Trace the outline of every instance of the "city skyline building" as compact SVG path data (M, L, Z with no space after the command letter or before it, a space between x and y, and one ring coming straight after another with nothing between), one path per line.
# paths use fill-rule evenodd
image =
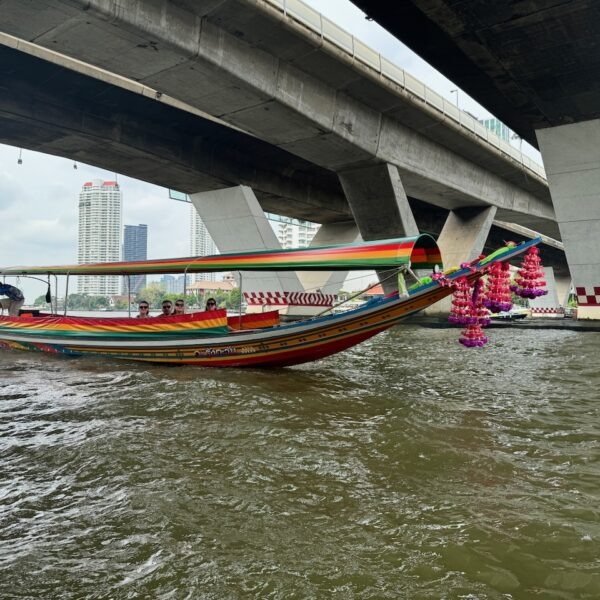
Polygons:
M78 254L77 258L78 264L101 263L106 262L119 261L121 257L122 219L122 193L117 182L94 179L83 184L79 197ZM107 296L119 295L120 289L120 276L78 276L78 293L85 294Z
M145 224L137 225L125 225L123 235L123 249L122 256L124 261L138 261L147 259L148 226ZM128 278L123 276L122 292L124 295L130 293L133 295L138 293L142 289L146 287L147 279L146 275L132 275Z
M166 293L176 293L183 294L184 291L185 277L184 275L177 276L169 275L163 275L159 281L159 285L163 288ZM189 282L189 276L188 278L188 284Z
M218 250L205 225L199 216L193 204L190 204L190 252L191 256L204 256L217 254ZM216 277L215 273L195 273L193 279L194 282L203 281L215 281Z
M302 221L294 222L283 219L276 223L274 229L277 237L281 245L282 249L304 248L309 246L321 225L307 221Z

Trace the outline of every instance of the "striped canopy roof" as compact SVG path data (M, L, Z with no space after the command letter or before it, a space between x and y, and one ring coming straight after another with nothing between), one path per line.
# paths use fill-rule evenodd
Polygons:
M343 270L386 269L407 265L417 269L430 269L437 265L442 266L440 251L434 239L426 233L415 237L383 240L351 244L288 250L272 250L215 255L200 257L190 257L139 261L32 267L12 267L0 268L0 275L34 275L45 274L68 275L110 275L165 274L232 271Z

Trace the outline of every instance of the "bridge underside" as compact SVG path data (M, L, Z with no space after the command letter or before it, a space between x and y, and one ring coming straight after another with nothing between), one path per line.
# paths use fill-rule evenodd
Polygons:
M336 174L276 148L250 135L146 97L0 45L0 81L6 82L0 95L0 142L90 164L158 185L190 193L229 187L242 183L254 188L264 210L318 222L342 221L353 219Z
M536 129L600 118L600 82L598 78L600 63L600 45L596 42L600 25L600 5L592 0L573 2L497 2L433 0L406 0L402 2L389 2L385 0L351 0L362 10L493 113L533 146L537 147Z
M489 143L482 143L473 132L467 132L399 86L394 85L323 38L283 14L269 2L226 0L197 2L90 0L31 0L25 6L17 0L0 0L5 14L4 32L135 80L239 128L331 174L375 164L392 164L397 168L407 195L447 209L495 205L499 218L528 226L556 238L558 234L545 180ZM262 202L263 190L244 178ZM312 219L323 222L337 218L332 214ZM273 212L292 214L272 207Z
M166 105L159 101L81 74L61 66L0 45L0 78L10 83L0 96L0 142L91 164L145 181L189 193L221 189L243 184L253 188L264 211L320 223L340 223L354 219L336 173L281 150L248 134ZM408 197L420 230L440 233L449 209L459 206L439 206ZM513 221L523 216L499 210L498 219ZM556 231L543 219L540 229L552 237Z

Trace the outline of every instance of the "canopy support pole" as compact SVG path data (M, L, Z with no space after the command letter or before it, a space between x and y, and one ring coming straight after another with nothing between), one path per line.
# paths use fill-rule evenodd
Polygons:
M127 278L128 300L128 317L131 318L131 291L130 280L130 276L128 273Z
M67 314L68 299L69 279L69 273L67 273L66 278L65 294L64 305L64 316L68 315ZM58 306L57 308L57 313L58 311Z
M240 295L238 308L239 316L239 328L241 332L242 326L242 296L243 298L242 291L243 288L242 283L243 279L241 271L238 271L239 279L239 285Z
M58 278L56 274L54 274L55 285L54 304L54 310L52 307L52 302L51 305L51 310L54 314L58 315Z

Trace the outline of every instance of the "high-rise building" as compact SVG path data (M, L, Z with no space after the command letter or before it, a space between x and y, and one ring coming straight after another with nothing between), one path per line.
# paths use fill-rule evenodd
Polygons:
M277 223L277 227L275 231L283 249L300 248L308 247L319 229L321 225L307 221L290 222L283 220Z
M116 181L105 181L98 179L84 183L79 198L79 219L78 264L119 261L121 254L122 211L122 193ZM78 276L78 292L94 295L110 296L119 294L119 276Z
M205 225L199 216L193 204L190 204L190 252L191 256L204 256L217 254L218 250ZM194 275L194 281L216 281L215 273L198 273Z
M182 294L186 283L186 279L184 275L176 277L171 275L164 275L160 278L159 283L166 293L177 293ZM187 281L188 285L191 281L188 275Z
M137 225L124 225L123 250L122 256L124 261L138 261L147 259L147 224L141 224ZM142 289L146 287L146 275L131 275L129 278L130 291L128 288L128 281L127 277L123 277L123 294L127 294L129 291L132 295L136 294Z
M510 130L504 123L494 117L489 119L483 119L479 121L482 123L486 129L494 133L499 137L506 142L510 142L509 141Z

